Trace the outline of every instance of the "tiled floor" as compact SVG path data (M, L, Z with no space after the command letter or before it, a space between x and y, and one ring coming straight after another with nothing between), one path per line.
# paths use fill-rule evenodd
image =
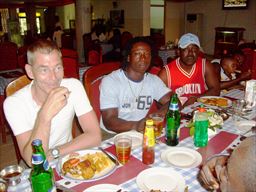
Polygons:
M7 141L4 145L2 142L1 138L0 136L0 170L5 167L12 164L17 164L16 156L14 147L13 142L11 136L12 135L8 135L7 137ZM102 139L104 140L109 138L113 135L111 135L103 131L102 132ZM77 128L76 133L76 135L79 135L81 132L79 128ZM1 136L1 133L0 135Z

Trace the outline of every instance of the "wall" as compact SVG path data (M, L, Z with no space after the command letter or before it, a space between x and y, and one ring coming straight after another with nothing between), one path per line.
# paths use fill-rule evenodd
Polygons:
M185 14L190 13L203 13L203 27L202 25L203 35L202 46L206 53L213 54L214 50L215 31L215 27L242 27L246 29L244 33L244 39L248 41L256 40L256 0L250 0L248 9L242 10L222 10L222 0L207 0L207 4L205 0L196 0L191 2L185 3L184 8Z
M69 22L70 20L74 20L75 18L75 6L74 4L70 4L68 5L57 7L56 8L56 13L59 17L64 29L69 29L70 27Z
M166 42L169 41L173 41L173 42L180 37L181 34L183 34L184 28L184 3L180 3L166 2L165 15L165 38Z

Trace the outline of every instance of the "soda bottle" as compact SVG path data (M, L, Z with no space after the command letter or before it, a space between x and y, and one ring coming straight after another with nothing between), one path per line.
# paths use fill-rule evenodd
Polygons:
M42 141L39 139L35 139L37 140L33 140L32 145L33 149L32 160L32 170L30 176L31 181L32 189L33 192L56 192L56 189L54 183L54 177L52 168L50 167L45 154L44 150L42 146Z
M177 94L173 94L170 100L169 108L167 113L166 116L166 132L165 136L166 144L170 146L175 146L179 143L178 131L180 124L181 115L180 114L178 102L178 98Z
M143 146L142 161L143 163L149 165L147 164L152 164L154 163L155 155L154 147L155 145L155 141L154 130L153 121L152 119L148 119L146 122L146 124L143 137Z
M194 120L195 118L195 124L194 141L194 145L198 147L202 147L207 146L208 142L208 127L209 125L208 114L206 110L203 105L201 105L198 110L199 111L196 111L194 115L195 115Z

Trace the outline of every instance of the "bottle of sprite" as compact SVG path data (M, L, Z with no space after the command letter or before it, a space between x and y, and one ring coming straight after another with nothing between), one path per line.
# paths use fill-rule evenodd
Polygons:
M32 170L30 176L31 181L32 189L33 192L56 192L56 188L54 184L54 176L52 168L50 167L45 154L44 150L42 146L42 141L39 139L35 139L37 140L33 140L32 145L33 149L32 160Z
M170 146L175 146L179 143L178 128L179 130L181 116L180 114L178 102L178 98L177 94L173 94L170 100L169 108L167 113L166 116L166 135L165 133L166 144Z

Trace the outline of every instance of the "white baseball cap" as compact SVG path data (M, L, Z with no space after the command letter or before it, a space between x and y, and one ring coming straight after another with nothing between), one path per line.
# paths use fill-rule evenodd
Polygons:
M183 49L184 49L191 44L195 44L196 45L200 48L201 47L200 44L199 40L197 36L191 33L187 33L183 35L182 35L180 39L179 38L178 47L179 47Z

